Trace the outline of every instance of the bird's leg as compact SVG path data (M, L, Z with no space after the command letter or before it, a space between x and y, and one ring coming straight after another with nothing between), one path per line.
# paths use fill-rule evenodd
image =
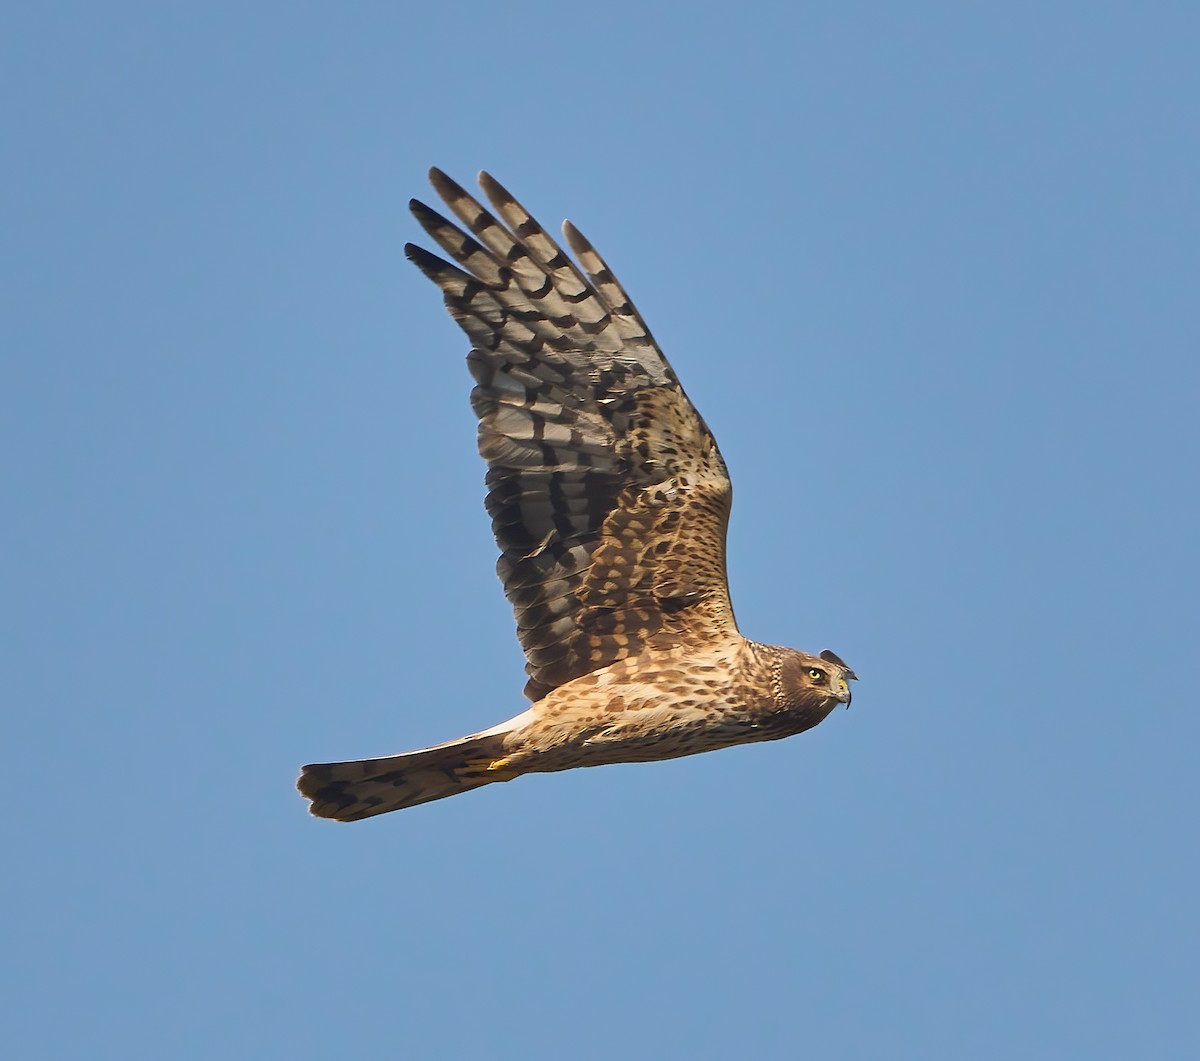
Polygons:
M510 780L520 775L521 771L510 768L511 757L507 756L496 759L485 758L469 759L460 767L456 768L455 773L461 780L483 780L497 782Z

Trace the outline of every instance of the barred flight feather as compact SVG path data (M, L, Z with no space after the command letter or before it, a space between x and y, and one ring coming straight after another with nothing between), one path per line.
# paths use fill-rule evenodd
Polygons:
M582 271L501 184L484 173L479 180L496 213L489 211L449 177L434 169L430 180L464 230L420 201L411 203L416 218L453 263L411 245L406 253L444 292L447 307L474 344L467 361L476 383L471 401L479 420L479 448L489 466L487 506L501 554L497 569L514 610L529 677L526 693L536 701L563 683L654 645L737 637L725 579L724 539L730 500L729 478L715 442L626 294L603 259L573 225L564 225L565 237L583 265Z

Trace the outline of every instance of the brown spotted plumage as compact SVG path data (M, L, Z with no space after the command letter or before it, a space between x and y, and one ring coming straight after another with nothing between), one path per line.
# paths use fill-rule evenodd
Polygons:
M349 821L415 805L527 773L676 757L743 743L785 737L819 724L838 703L849 703L853 672L830 651L816 655L747 641L737 630L726 581L725 543L731 500L730 478L713 436L687 397L633 304L591 244L568 222L562 227L582 271L509 193L485 172L479 180L495 214L436 168L430 180L462 228L415 199L410 205L418 221L456 265L409 243L406 255L442 290L448 310L471 340L472 405L479 419L479 449L488 465L486 504L501 553L497 570L513 608L526 663L529 709L494 728L447 744L387 758L305 766L298 784L317 816Z

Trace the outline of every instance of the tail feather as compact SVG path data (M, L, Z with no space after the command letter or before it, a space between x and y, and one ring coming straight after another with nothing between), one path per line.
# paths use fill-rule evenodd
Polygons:
M343 821L353 821L443 798L499 781L509 780L518 774L503 768L504 750L502 734L489 732L464 738L423 750L388 757L328 764L311 764L303 767L296 787L311 803L310 810L313 815Z

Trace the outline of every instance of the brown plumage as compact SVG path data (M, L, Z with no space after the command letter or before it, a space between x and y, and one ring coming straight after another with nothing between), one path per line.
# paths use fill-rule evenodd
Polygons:
M406 254L442 291L447 307L473 343L467 362L476 383L470 398L479 420L479 450L488 464L486 504L501 553L497 570L515 613L533 707L488 731L419 751L381 759L304 766L298 785L315 815L349 821L415 805L527 773L669 758L798 733L820 723L839 702L849 704L853 672L830 651L816 655L747 641L737 630L726 581L725 543L731 500L731 482L713 436L687 397L636 309L592 245L567 221L562 228L583 272L501 185L484 172L479 180L498 218L436 168L430 181L467 232L415 199L410 204L416 219L457 266L409 243Z

